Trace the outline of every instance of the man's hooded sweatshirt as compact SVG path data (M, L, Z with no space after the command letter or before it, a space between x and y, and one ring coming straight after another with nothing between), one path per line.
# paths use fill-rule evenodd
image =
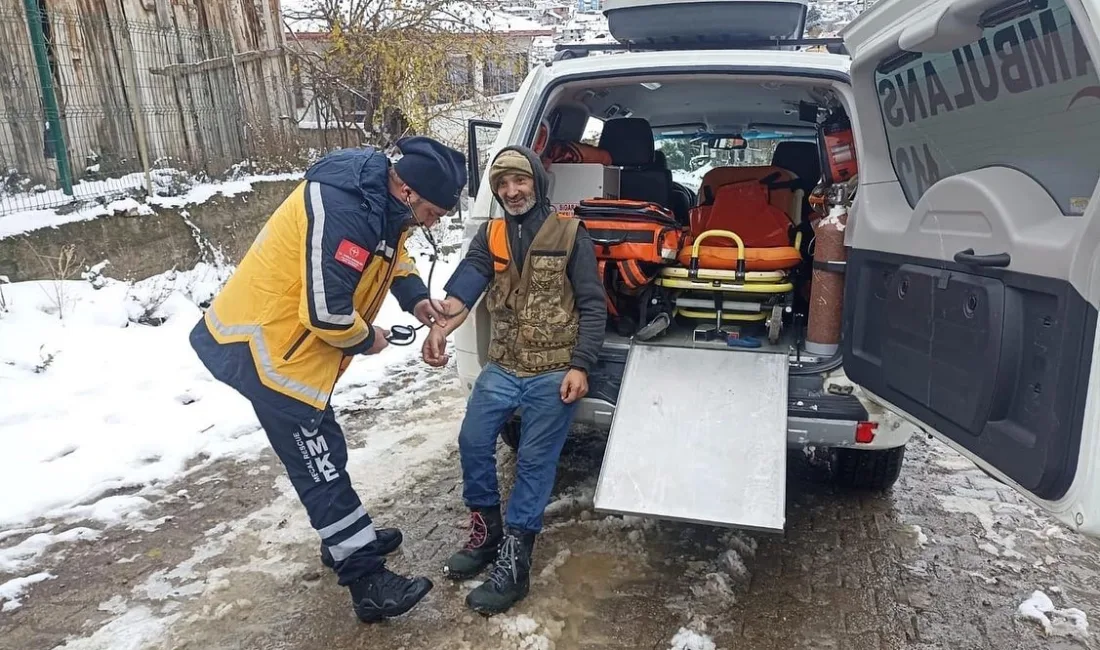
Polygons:
M575 303L579 314L578 337L569 366L588 371L594 367L603 344L607 315L606 301L603 284L598 274L594 244L582 224L578 229L567 267L566 273L572 285ZM526 147L513 146L504 148L500 153L511 150L519 151L527 157L533 171L536 196L535 205L526 213L516 216L503 211L512 258L521 273L530 246L543 224L555 212L549 201L549 177L538 157ZM467 253L446 285L447 294L456 297L472 309L495 276L493 258L489 244L487 220L480 227L469 245ZM494 191L494 196L498 203L503 204Z

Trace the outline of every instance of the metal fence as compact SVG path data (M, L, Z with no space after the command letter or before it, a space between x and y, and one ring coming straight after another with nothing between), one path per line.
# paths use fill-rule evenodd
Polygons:
M337 129L310 123L312 112L303 110L301 81L283 38L277 4L234 0L208 0L193 3L155 2L156 17L144 19L153 11L143 0L120 0L89 9L88 4L69 0L0 0L0 181L0 215L36 209L68 209L91 201L104 203L125 195L169 194L197 178L223 178L241 173L263 173L296 169L325 149L363 144L363 128ZM485 77L484 95L494 95L499 71ZM484 110L467 106L461 117L477 117ZM264 5L275 15L249 15ZM519 82L510 77L498 83L513 86ZM464 138L464 130L445 126ZM502 114L498 101L491 112Z
M125 5L105 3L100 14L44 8L35 0L0 0L0 112L0 213L54 207L84 199L104 200L128 190L164 191L176 175L224 175L244 161L278 166L280 157L300 149L300 137L285 119L291 103L286 61L278 41L271 47L242 51L229 29L211 27L200 29L183 24L178 15L149 22L127 19Z

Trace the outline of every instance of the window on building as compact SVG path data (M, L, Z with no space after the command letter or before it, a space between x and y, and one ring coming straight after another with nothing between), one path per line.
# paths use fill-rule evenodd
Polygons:
M1100 80L1064 0L1051 0L1041 9L985 30L980 40L945 54L907 54L887 59L879 67L875 79L893 164L908 202L914 206L930 186L944 177L993 166L1013 168L1030 176L1047 190L1066 215L1082 215L1100 175Z
M451 55L445 64L445 75L441 81L440 88L429 97L429 101L436 104L462 101L470 99L474 96L473 57L466 55Z
M528 71L528 55L524 53L512 53L499 57L495 57L487 61L483 69L483 76L484 94L491 96L517 92Z

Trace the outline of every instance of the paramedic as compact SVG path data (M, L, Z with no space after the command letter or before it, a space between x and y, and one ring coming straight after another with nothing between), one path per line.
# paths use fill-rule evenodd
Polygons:
M422 348L425 362L436 367L445 364L446 336L463 322L484 291L491 322L488 361L473 387L459 434L464 503L471 511L469 542L448 559L443 571L453 579L471 578L492 563L488 581L468 594L467 606L483 614L502 613L527 594L535 535L541 530L543 512L549 500L560 454L578 402L588 391L587 375L601 350L607 311L592 240L577 219L558 216L548 201L548 174L533 150L510 146L497 155L490 168L489 183L506 216L485 222L474 237L464 258L447 284L446 323L434 325ZM495 456L498 432L518 408L522 408L515 485L502 523Z
M455 206L466 179L464 155L429 138L411 136L396 143L403 155L395 164L383 152L370 147L339 150L325 156L308 169L303 180L272 214L236 270L190 334L191 345L214 377L236 389L249 400L321 540L321 560L350 591L354 611L363 622L370 622L406 613L433 588L426 577L406 578L388 571L384 558L403 542L399 529L375 527L355 491L346 468L348 447L329 401L336 382L357 354L377 354L387 346L388 331L372 324L388 291L425 326L442 319L441 304L431 299L404 244L411 225L431 226Z

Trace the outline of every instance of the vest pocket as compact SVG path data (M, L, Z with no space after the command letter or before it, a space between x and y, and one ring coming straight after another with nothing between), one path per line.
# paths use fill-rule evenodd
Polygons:
M579 323L575 319L562 323L524 322L520 327L520 339L533 348L555 348L575 343L579 330Z
M547 251L531 252L529 263L529 281L523 302L522 311L524 319L535 319L553 324L564 324L571 315L562 308L567 288L566 283L566 270L567 260L564 253Z

